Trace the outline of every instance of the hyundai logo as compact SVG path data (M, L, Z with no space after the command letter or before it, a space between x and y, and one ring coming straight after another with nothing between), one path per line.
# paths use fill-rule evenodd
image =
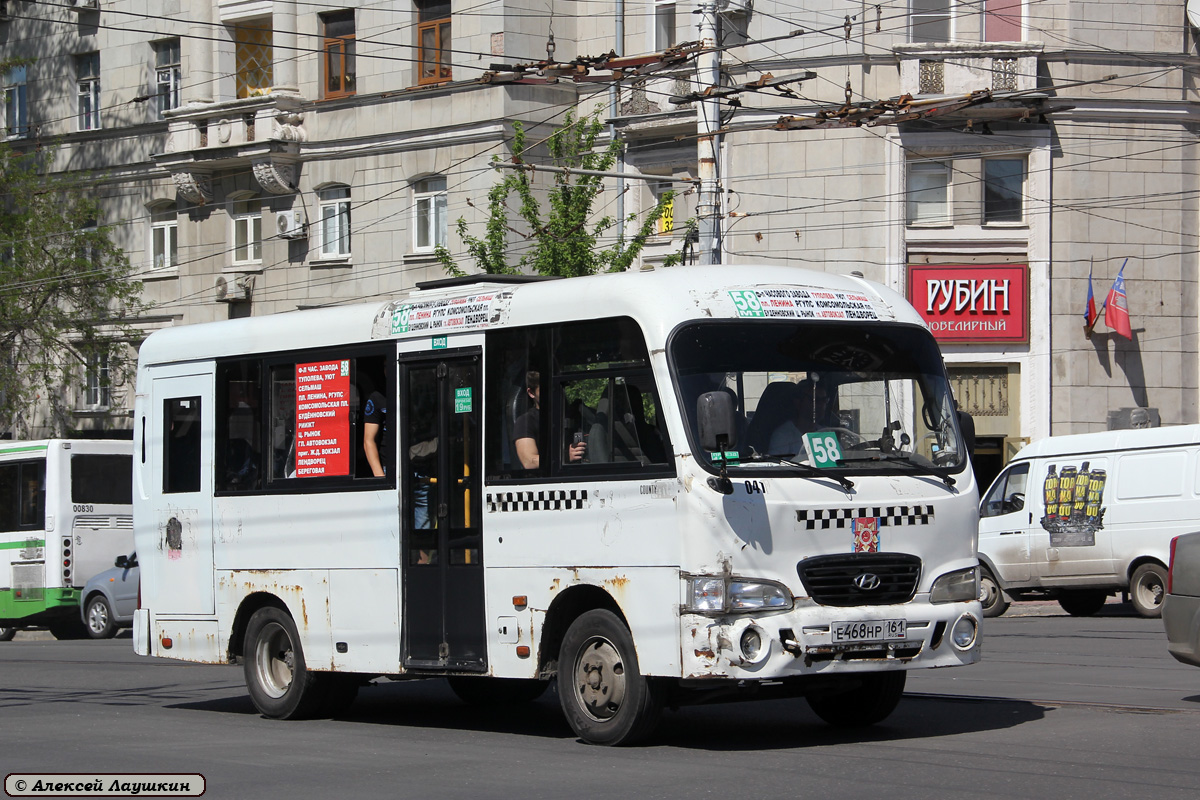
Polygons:
M862 573L853 578L853 583L860 591L869 592L881 588L882 582L878 575L871 573Z

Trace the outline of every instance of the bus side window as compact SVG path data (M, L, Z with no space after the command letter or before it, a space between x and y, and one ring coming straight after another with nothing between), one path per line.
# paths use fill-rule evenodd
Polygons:
M262 467L261 438L262 424L260 363L256 360L220 364L217 375L217 396L221 404L217 409L216 452L217 462L217 491L241 491L259 489L262 485Z
M164 478L163 493L199 492L201 485L201 400L199 396L187 398L172 398L164 401L164 429L163 474Z
M7 463L0 465L0 531L14 531L19 529L19 483L20 463Z
M271 368L270 399L270 426L268 434L270 451L271 479L276 480L295 477L295 398L296 394L295 381L295 365L291 363Z

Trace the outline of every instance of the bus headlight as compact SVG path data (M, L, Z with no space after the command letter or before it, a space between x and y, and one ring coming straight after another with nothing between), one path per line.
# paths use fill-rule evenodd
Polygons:
M978 571L976 566L942 575L934 581L930 593L930 602L935 604L955 602L967 602L978 599L979 595L978 584Z
M727 578L723 576L690 576L688 580L687 611L692 613L711 614L784 610L792 608L793 598L786 586L774 582Z

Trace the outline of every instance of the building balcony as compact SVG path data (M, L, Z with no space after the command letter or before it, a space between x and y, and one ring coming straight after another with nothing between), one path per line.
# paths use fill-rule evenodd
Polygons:
M154 161L171 173L182 196L192 203L203 204L213 200L211 184L213 176L225 171L251 172L265 191L272 194L293 194L296 190L296 173L300 145L307 137L300 110L302 99L298 95L268 93L264 95L214 103L194 103L165 113L168 123L168 135L165 152L153 155Z
M1037 60L1044 47L1041 42L953 42L949 43L918 43L897 45L894 49L900 61L901 93L916 96L965 94L986 89L995 92L1024 91L1037 88Z

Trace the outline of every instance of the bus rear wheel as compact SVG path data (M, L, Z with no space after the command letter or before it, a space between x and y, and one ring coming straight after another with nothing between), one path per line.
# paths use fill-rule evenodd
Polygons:
M849 676L844 681L844 686L806 695L806 699L811 709L827 724L840 728L854 728L870 726L883 721L894 711L902 696L906 681L906 671L889 671Z
M0 642L4 642L11 641L14 637L17 631L17 627L0 627Z
M250 697L258 711L266 717L278 719L303 719L314 715L322 709L326 686L321 676L307 670L300 640L294 621L288 613L276 607L268 606L255 611L248 623L244 641L243 658L244 675Z
M561 644L558 666L558 690L562 709L567 720L577 735L587 743L612 746L633 744L649 735L657 725L662 709L662 691L654 681L641 674L631 633L622 620L609 610L597 609L582 614L569 627Z

